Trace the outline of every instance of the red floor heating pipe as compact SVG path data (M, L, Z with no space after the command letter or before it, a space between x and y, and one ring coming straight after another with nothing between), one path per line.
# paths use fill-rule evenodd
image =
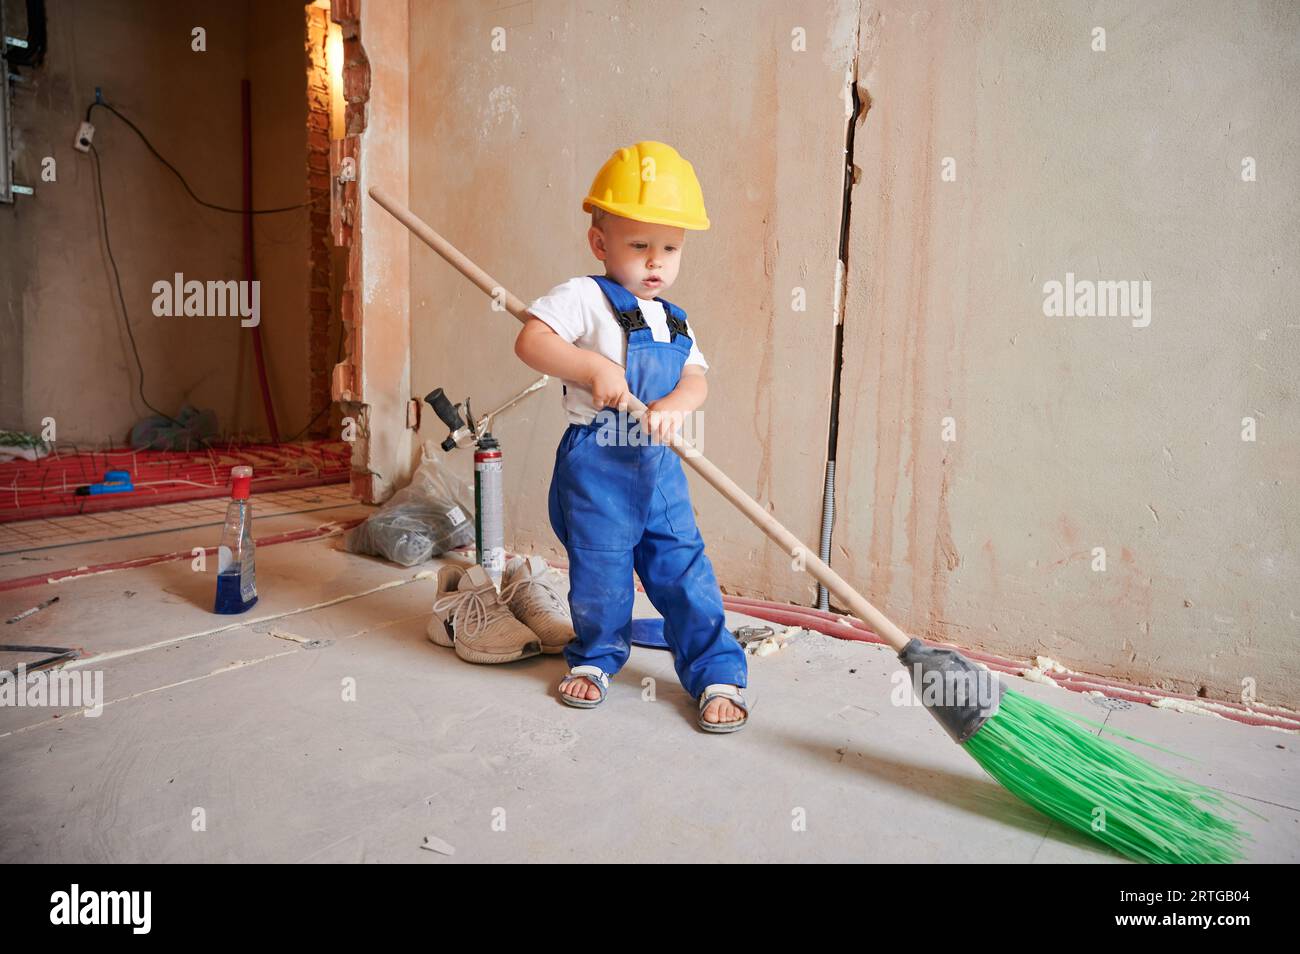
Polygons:
M351 445L341 441L311 441L295 444L223 444L196 451L137 451L126 448L80 452L61 444L51 455L34 461L20 460L0 463L0 523L130 508L223 496L228 492L230 467L246 463L254 468L254 491L259 493L346 482L350 471ZM135 490L129 492L77 497L75 488L101 481L108 470L129 470Z

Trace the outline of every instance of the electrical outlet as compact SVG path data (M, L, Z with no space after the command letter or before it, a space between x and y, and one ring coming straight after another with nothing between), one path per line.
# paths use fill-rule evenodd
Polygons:
M80 151L88 153L92 143L95 130L93 125L88 122L82 122L74 141L74 148Z

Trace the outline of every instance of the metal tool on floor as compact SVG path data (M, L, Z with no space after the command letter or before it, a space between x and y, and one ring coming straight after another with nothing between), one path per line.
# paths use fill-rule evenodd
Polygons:
M59 601L60 596L54 596L43 601L37 605L21 612L7 619L5 624L14 624L48 607L54 603Z
M775 628L765 625L743 625L733 630L733 634L742 647L748 647L749 643L759 642L775 635Z
M1003 687L992 673L952 649L931 646L907 635L759 504L679 434L672 435L671 449L811 575L893 648L911 676L916 699L989 775L1041 812L1135 859L1164 862L1226 862L1240 858L1244 834L1236 823L1218 814L1227 803L1238 805L1212 789L1177 777L1093 732L1099 730L1143 742ZM417 216L379 188L369 188L370 197L490 297L505 299L505 307L520 323L528 321L527 306ZM629 394L629 412L639 424L647 411L644 403ZM1103 813L1104 823L1098 826L1098 811Z

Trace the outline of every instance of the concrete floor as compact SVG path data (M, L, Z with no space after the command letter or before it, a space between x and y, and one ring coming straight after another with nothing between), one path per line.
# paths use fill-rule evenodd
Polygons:
M571 710L554 697L563 662L552 656L499 667L467 665L423 635L435 583L413 571L346 554L337 536L265 547L258 552L259 605L234 624L209 613L214 579L180 560L0 592L0 614L6 618L57 594L61 601L3 630L6 642L84 647L88 669L103 671L105 708L97 719L69 710L0 707L0 862L678 861L1115 862L1123 860L1036 814L990 780L921 710L889 705L894 659L886 649L809 634L777 655L751 660L754 722L738 735L712 737L695 729L695 706L677 684L667 652L637 648L599 710ZM1192 763L1153 751L1148 757L1228 793L1264 817L1245 817L1252 861L1300 861L1300 742L1295 735L1146 707L1110 712L1075 693L1011 678L1014 688L1196 758ZM0 580L214 544L220 528L201 524L138 534L120 526L103 538L0 555ZM366 513L324 489L315 506L259 516L259 538ZM420 848L427 835L455 848L451 856ZM654 680L655 698L642 698L645 679ZM637 616L655 615L641 594Z

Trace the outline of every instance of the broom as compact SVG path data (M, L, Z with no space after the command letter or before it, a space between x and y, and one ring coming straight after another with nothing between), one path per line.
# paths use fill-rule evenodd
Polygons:
M1235 823L1219 815L1226 801L1213 790L1172 775L1089 730L1096 729L1123 735L1003 687L994 674L951 649L930 646L904 633L678 433L673 435L670 446L679 456L895 650L912 677L915 695L946 731L992 778L1048 817L1091 836L1132 859L1159 862L1225 863L1241 858L1243 834ZM489 296L503 298L506 309L523 323L529 318L525 305L418 217L379 188L369 188L369 196ZM629 413L639 423L647 407L631 395Z

